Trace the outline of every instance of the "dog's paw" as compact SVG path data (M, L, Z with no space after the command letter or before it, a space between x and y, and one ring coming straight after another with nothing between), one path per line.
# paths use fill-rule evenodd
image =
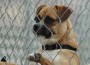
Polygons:
M29 54L27 57L28 60L30 61L39 62L42 56L40 55L42 54L36 53L31 53L33 54Z

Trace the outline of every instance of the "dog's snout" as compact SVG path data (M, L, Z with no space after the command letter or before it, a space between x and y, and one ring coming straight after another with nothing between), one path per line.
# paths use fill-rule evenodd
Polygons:
M39 35L44 36L46 37L44 38L49 38L53 35L51 34L55 34L55 32L51 29L50 29L44 25L41 25L37 23L37 25L36 23L33 27L34 32L38 35L36 36L41 36Z
M36 33L37 31L38 30L40 26L37 24L36 23L33 27L33 29Z

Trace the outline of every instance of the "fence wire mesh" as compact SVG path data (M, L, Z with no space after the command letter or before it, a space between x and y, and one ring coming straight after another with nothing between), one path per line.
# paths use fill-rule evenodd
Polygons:
M79 43L79 47L80 47L78 51L77 52L80 58L80 64L83 65L90 65L90 49L89 45L90 39L90 12L89 14L90 10L90 0L78 0L80 1L76 0L0 0L0 59L4 56L5 56L7 57L7 61L16 63L16 65L29 65L29 61L26 59L25 58L27 55L33 52L35 52L35 50L39 48L40 45L42 45L41 41L39 41L35 35L33 33L32 29L34 22L35 24L34 18L36 14L35 13L38 6L42 4L47 4L51 6L56 5L63 5L68 6L73 9L73 12L71 16L70 17L70 18L73 23L73 28L77 36L77 39Z

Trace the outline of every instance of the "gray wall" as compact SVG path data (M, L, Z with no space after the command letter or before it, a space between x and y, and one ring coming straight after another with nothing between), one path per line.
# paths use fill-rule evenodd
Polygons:
M90 4L89 0L78 0L80 1L76 0L0 0L0 60L3 56L7 56L7 60L10 62L13 62L17 64L18 65L29 65L29 62L24 58L30 53L35 52L35 50L39 47L40 41L38 41L32 32L32 27L34 23L35 23L33 19L34 19L36 9L39 5L44 4L49 4L50 6L55 5L65 5L71 7L73 10L73 12L70 18L73 24L73 27L75 32L77 36L77 39L79 43L80 48L79 48L78 52L77 52L80 57L81 65L86 65L88 62L90 65L90 49L89 45L90 39L90 12L89 14L90 10Z

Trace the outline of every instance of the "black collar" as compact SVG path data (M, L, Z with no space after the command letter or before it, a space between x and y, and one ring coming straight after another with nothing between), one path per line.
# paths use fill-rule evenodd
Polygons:
M67 49L75 51L77 51L77 48L73 48L72 46L68 45L63 45L59 44L47 45L48 44L42 46L43 51L44 50L50 50L63 49Z

